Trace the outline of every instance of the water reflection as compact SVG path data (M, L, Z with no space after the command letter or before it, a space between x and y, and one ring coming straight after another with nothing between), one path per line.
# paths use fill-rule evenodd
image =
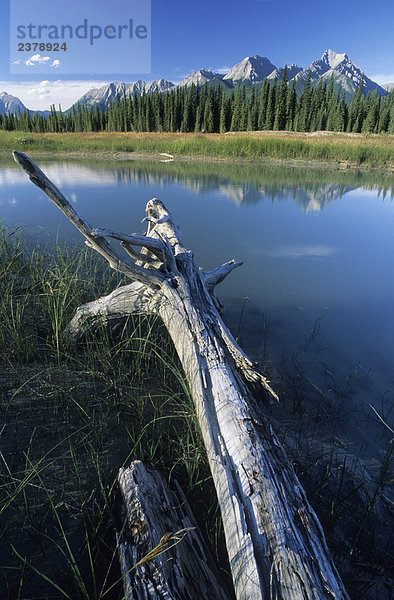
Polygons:
M321 360L342 379L360 363L365 372L378 373L370 376L375 392L365 396L363 405L367 407L394 385L394 359L392 306L394 302L394 282L392 276L394 249L392 226L394 221L393 178L387 173L314 169L267 165L196 162L95 162L70 159L66 161L38 161L41 167L92 225L128 232L144 230L140 223L147 199L158 196L167 204L181 226L186 245L194 250L197 263L208 270L231 258L244 261L244 265L222 284L218 292L228 311L228 318L234 331L244 332L247 345L256 340L251 351L257 356L265 343L260 328L255 335L255 315L264 311L275 322L268 352L279 363L282 356L295 354L305 333L313 330L315 323L325 315L321 329L323 352L316 345L309 349L311 363ZM0 216L13 226L22 225L29 235L36 236L40 228L81 244L81 236L38 188L34 187L13 161L0 162ZM322 374L315 369L314 383L320 387ZM250 298L247 309L242 310L245 296Z
M279 201L290 198L306 212L320 211L330 203L342 198L346 194L355 189L372 190L384 199L388 198L392 199L394 194L394 180L390 174L382 172L374 174L357 171L338 171L272 165L260 166L247 164L239 165L183 162L177 163L173 161L169 164L153 161L143 163L134 161L90 163L86 161L82 164L74 160L58 162L46 161L39 164L49 178L58 186L66 188L110 186L136 184L147 186L154 185L164 189L176 184L199 194L210 194L216 191L239 206L253 204L264 200ZM26 186L26 180L14 163L0 164L0 187Z
M371 409L371 405L391 425L394 382L394 320L392 316L394 301L394 235L393 177L386 173L294 168L284 166L198 162L95 162L84 160L36 161L91 224L128 232L142 230L141 220L148 199L157 195L165 202L180 225L186 245L193 249L197 264L209 270L231 258L244 261L244 265L223 282L217 291L224 306L224 320L254 360L264 359L274 387L281 395L281 405L273 408L270 418L282 432L286 443L297 440L294 456L308 455L315 446L328 443L319 455L329 456L329 469L358 469L358 456L379 475L386 460L391 434ZM0 216L9 224L22 227L34 239L42 229L82 245L82 236L13 162L5 161L0 166ZM334 463L339 452L342 463Z

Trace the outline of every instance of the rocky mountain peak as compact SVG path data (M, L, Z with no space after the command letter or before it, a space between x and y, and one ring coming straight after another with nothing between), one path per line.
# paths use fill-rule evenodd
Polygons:
M225 80L231 79L233 81L249 81L253 83L261 81L273 72L276 68L267 57L262 57L258 55L251 57L247 57L233 67L224 77Z

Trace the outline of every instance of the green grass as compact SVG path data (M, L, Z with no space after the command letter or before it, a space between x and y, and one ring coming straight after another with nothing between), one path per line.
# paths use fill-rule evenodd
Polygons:
M115 331L102 329L88 335L79 345L68 345L61 334L78 305L94 299L122 284L122 280L87 248L71 248L57 244L53 250L27 244L20 232L0 227L0 416L0 597L9 600L31 596L97 600L123 598L114 536L119 529L116 506L116 478L119 468L137 458L164 473L169 480L179 479L222 570L227 570L221 522L202 441L188 388L166 331L153 319L130 319ZM357 369L342 381L329 381L319 389L305 371L302 347L294 356L291 369L283 368L281 378L275 377L282 400L280 407L271 408L269 416L289 454L309 498L323 525L334 557L353 599L386 599L388 555L383 533L388 531L381 508L386 491L393 445L390 440L378 474L372 480L364 470L361 457L350 458L338 443L338 423L342 419L343 401L360 375ZM325 323L322 315L310 328L308 343L315 344ZM382 428L387 431L388 413L380 415Z
M193 156L201 158L238 159L254 160L259 159L267 159L342 162L358 166L394 168L394 151L393 136L385 135L358 135L350 137L345 134L318 135L314 136L298 133L287 134L283 132L257 132L230 134L216 134L116 133L112 132L95 134L88 133L60 134L36 134L20 132L2 132L0 134L0 151L20 150L25 151L43 151L52 153L73 152L118 152L152 154L165 152L179 156Z
M9 590L2 598L27 597L31 595L86 599L123 598L119 572L115 535L118 526L115 507L117 469L137 458L167 474L168 479L176 477L193 498L200 498L207 530L217 530L216 501L190 395L170 342L158 324L153 319L129 320L116 334L103 329L88 337L78 346L68 346L61 333L79 304L109 292L122 281L85 248L70 249L57 245L53 255L37 248L28 250L19 232L1 227L0 233L0 316L2 324L0 342L0 409L3 426L0 432L0 590Z

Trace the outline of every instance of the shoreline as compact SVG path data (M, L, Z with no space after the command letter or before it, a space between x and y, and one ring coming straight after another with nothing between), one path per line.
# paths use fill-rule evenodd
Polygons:
M332 132L249 131L220 134L160 133L123 133L115 132L93 133L57 133L43 134L19 132L0 132L0 156L9 156L13 150L25 152L33 157L84 158L94 157L95 160L135 160L159 162L197 162L234 163L241 164L297 166L328 169L394 172L394 135L363 134Z
M237 157L223 157L212 155L203 156L196 154L188 154L174 155L174 159L164 159L160 153L110 150L97 151L93 150L62 150L54 152L48 150L26 149L26 154L33 158L47 158L55 160L67 158L74 159L82 158L87 159L91 158L102 161L109 160L130 162L135 161L158 163L170 162L175 163L203 163L232 164L262 166L282 166L291 168L295 167L346 171L381 172L394 173L394 165L374 165L342 160L332 160L296 158L289 158L285 159L270 157L257 157L253 158ZM12 157L12 151L0 149L0 158Z

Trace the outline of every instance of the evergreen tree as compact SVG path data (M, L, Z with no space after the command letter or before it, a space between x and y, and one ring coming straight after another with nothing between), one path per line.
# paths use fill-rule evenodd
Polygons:
M286 108L286 130L294 130L295 122L295 118L297 103L297 97L295 85L295 80L294 77L290 88L288 91L287 101Z
M277 97L276 102L275 112L274 129L277 130L284 130L286 127L287 108L286 104L288 91L287 68L287 64L285 66L283 74L279 88Z
M390 134L394 134L394 91L393 89L390 93L391 104L390 109L389 121L387 131Z
M269 82L267 78L265 78L261 89L259 101L258 114L258 121L257 125L259 130L263 130L265 126L267 106L268 106L268 100L269 96L270 86Z
M388 131L390 116L390 100L391 92L389 95L382 99L379 109L379 115L378 126L377 128L379 133L383 133Z
M195 101L196 103L195 93L192 96L192 87L194 92L195 90L195 84L193 83L191 88L188 91L186 88L183 115L181 127L181 131L188 132L193 131L195 124L195 110L196 112Z
M296 120L297 126L297 130L305 132L310 130L311 116L312 99L311 78L311 73L309 70L307 80L300 98L297 114L297 118Z
M214 94L213 87L209 86L207 99L205 103L203 119L202 126L202 131L209 133L213 133L215 130L215 111Z
M362 126L362 133L372 133L376 131L378 123L379 111L380 104L379 100L377 96L377 90L376 88L372 95L368 98L368 102L365 102L365 119Z
M242 86L239 84L237 88L234 100L234 107L233 107L231 123L230 127L230 131L240 131L241 119L241 111L243 99L243 93Z
M220 133L224 133L228 131L229 127L230 104L230 103L227 99L225 94L223 92L222 96L220 110L220 116L219 129Z
M253 130L251 131L257 130L258 126L258 109L256 89L253 85L250 99L248 104L247 111L247 130Z
M276 97L278 81L276 77L275 80L274 85L271 85L269 91L267 107L265 125L265 130L272 130L274 126L275 114Z
M363 75L357 92L353 96L353 98L349 108L349 115L347 127L348 132L356 131L357 132L361 131L363 117L362 113L363 109L363 100L362 91L364 79L364 75Z

